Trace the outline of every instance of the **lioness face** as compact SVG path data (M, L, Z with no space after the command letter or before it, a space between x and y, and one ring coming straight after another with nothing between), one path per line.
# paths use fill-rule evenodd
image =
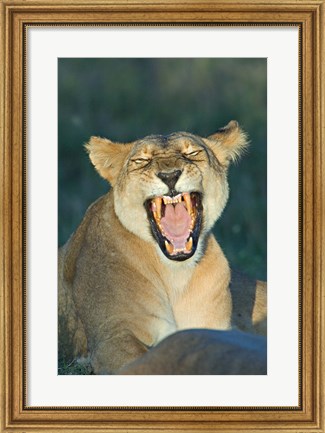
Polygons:
M184 132L174 133L167 136L149 136L129 144L124 145L93 137L87 147L90 152L90 158L101 175L112 183L114 190L114 202L116 215L127 229L148 242L154 242L164 255L170 260L179 261L187 260L195 254L200 241L204 241L205 236L222 213L228 198L227 170L230 160L236 158L246 145L245 135L239 128L237 122L232 122L208 138L203 138Z
M189 258L195 253L198 243L199 237L210 228L223 209L228 196L228 191L225 170L214 156L212 152L199 137L184 133L175 133L166 137L160 136L152 136L136 142L128 157L118 183L115 188L115 196L116 212L126 227L136 229L137 233L148 240L154 239L163 253L168 259L181 261ZM133 223L134 208L138 209L137 215L136 228ZM130 209L126 216L124 209Z

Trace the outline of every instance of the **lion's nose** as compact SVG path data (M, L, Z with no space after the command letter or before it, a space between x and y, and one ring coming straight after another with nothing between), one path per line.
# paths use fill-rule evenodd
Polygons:
M180 170L176 170L172 172L160 172L156 175L169 187L170 190L174 190L176 184L178 180L181 175L182 171Z

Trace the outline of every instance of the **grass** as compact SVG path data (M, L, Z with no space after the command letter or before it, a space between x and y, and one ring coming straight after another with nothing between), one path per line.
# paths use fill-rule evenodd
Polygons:
M71 360L73 361L67 362L67 361L63 359L59 359L58 368L58 374L61 375L92 375L92 369L89 363L90 362L85 361L81 362L76 359Z

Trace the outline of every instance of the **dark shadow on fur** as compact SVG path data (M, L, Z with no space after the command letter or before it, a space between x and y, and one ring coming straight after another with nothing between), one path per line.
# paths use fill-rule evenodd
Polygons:
M253 325L252 318L256 295L256 280L251 279L237 270L231 270L231 278L230 289L232 300L232 321L231 323L232 327L240 329L246 332L255 332Z

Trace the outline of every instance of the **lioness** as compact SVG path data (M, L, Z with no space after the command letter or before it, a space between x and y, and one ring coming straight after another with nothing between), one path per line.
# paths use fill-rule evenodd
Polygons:
M59 252L59 344L61 353L66 356L79 356L88 354L95 374L112 374L141 355L164 338L178 330L192 328L228 329L233 325L232 296L230 288L230 271L227 260L210 230L223 211L228 198L227 170L230 163L239 157L247 146L246 135L235 120L206 139L183 131L166 136L154 135L126 144L114 143L104 138L92 137L86 146L92 163L101 176L110 182L112 189L89 207L79 227ZM238 322L242 329L258 330L259 324L265 322L266 308L265 287L259 283L253 295L254 305L250 306L241 293L242 311L249 310L249 326L242 317Z

